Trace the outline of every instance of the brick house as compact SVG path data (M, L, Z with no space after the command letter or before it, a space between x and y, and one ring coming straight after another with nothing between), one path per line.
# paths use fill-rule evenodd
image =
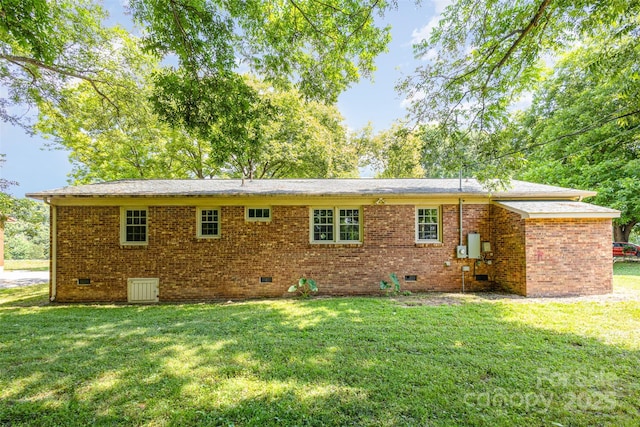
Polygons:
M612 289L611 222L620 212L581 202L593 192L514 181L510 190L489 192L474 180L440 179L338 179L326 180L127 180L69 187L27 195L51 205L51 300L64 302L81 301L168 301L286 296L288 287L303 276L315 279L322 295L379 294L379 282L396 273L404 290L453 292L500 289L527 296L548 296L609 293Z

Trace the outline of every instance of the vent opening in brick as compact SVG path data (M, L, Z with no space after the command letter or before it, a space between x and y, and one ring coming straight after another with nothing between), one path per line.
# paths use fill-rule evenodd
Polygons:
M477 274L479 275L475 275L475 280L478 281L487 281L489 280L488 275L484 274Z
M405 275L404 279L408 282L413 282L417 281L417 275Z
M91 284L91 280L88 278L80 278L82 279L77 279L77 284L80 285L89 285Z
M272 277L260 277L260 283L271 283L273 282Z

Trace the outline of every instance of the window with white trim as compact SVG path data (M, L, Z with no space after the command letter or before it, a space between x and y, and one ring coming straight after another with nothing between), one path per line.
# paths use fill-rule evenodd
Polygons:
M198 208L198 231L197 236L200 238L215 238L220 237L220 210L217 208Z
M416 241L422 243L438 243L441 241L440 232L440 209L437 207L420 207L416 209Z
M121 243L128 245L146 245L148 242L148 212L146 208L122 208L121 213Z
M245 217L247 221L261 221L266 222L271 221L271 208L267 207L247 207L245 210Z
M330 208L311 208L311 243L361 243L361 209L353 207L332 207Z

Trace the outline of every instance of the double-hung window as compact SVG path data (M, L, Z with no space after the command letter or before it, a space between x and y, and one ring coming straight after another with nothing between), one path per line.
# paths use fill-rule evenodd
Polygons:
M148 242L148 212L146 208L121 208L121 244L128 245L146 245Z
M197 233L197 237L202 238L216 238L220 237L220 210L217 208L198 208L198 220L197 224L198 228Z
M362 230L361 225L361 209L353 207L332 207L328 208L315 208L311 209L311 243L360 243Z
M416 210L416 241L419 243L438 243L441 241L440 230L440 209L437 207L418 207Z

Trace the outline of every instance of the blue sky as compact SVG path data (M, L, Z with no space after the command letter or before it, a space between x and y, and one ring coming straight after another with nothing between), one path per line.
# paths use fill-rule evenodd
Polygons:
M390 24L392 28L392 40L389 46L389 52L378 57L376 63L378 68L373 77L373 82L365 79L341 95L338 102L338 107L345 119L346 126L351 129L360 129L370 121L376 130L386 129L395 120L404 116L405 112L401 97L396 93L394 88L399 79L411 73L420 62L413 57L412 42L424 37L437 20L437 16L450 0L424 0L418 7L413 0L398 0L398 10L389 11L384 18L377 21L382 24ZM12 181L16 181L20 184L9 189L14 196L21 197L26 193L56 188L68 185L68 175L71 169L66 152L59 150L51 150L45 147L45 141L40 137L27 135L23 130L0 122L0 153L6 154L6 160L1 169L2 177ZM122 16L122 8L120 1L108 1L104 4L112 11L111 21L120 23L128 27L129 23L119 21L129 19Z

